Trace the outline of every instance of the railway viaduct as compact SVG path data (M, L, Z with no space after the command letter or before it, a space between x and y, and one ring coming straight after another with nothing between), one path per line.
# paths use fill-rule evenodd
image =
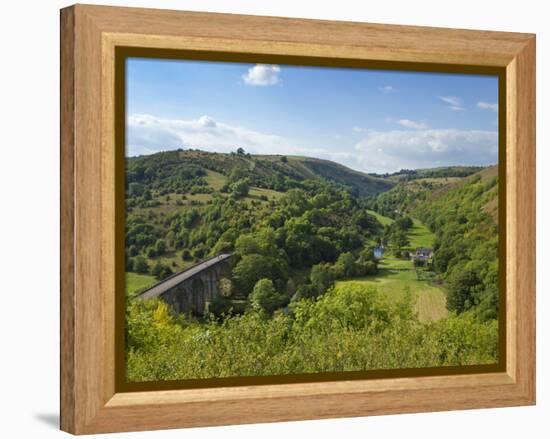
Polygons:
M178 313L202 315L206 312L209 303L220 296L219 280L225 276L229 277L231 266L231 254L220 254L192 266L181 272L175 274L154 285L137 296L137 299L144 300L156 297L160 298L168 304Z

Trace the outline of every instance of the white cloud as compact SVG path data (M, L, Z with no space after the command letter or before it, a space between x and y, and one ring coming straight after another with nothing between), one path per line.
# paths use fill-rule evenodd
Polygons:
M392 172L404 168L414 169L439 166L462 165L490 165L498 162L498 134L494 131L443 129L412 130L398 130L381 132L379 131L371 132L355 146L357 153L357 160L366 171L385 172Z
M198 148L206 151L228 153L236 150L239 146L253 154L278 154L311 156L341 162L353 163L355 154L351 151L324 149L317 147L311 147L299 141L289 139L278 135L263 133L243 127L227 124L216 120L206 115L190 120L164 119L145 114L135 114L128 117L127 123L126 156L146 155L161 151L174 150L180 148Z
M398 119L397 123L407 128L414 129L427 129L428 127L427 123L421 122L417 122L412 120L406 119Z
M352 128L353 132L358 133L365 132L368 130L362 127L356 126L355 126Z
M387 86L379 87L379 90L384 93L390 93L396 91L396 90L393 86L389 85L385 85Z
M243 79L246 84L254 86L268 86L277 84L280 80L279 79L280 67L277 65L272 65L258 64L249 69L247 73L242 76Z
M205 115L193 120L162 119L149 115L130 115L127 122L127 155L132 155L148 154L160 151L181 148L197 147L207 150L223 152L233 151L238 147L242 147L246 150L253 150L258 153L268 153L281 149L286 150L290 143L285 139L279 136L261 133L241 127L231 125L216 121L209 116Z
M450 106L447 107L452 111L464 111L463 103L461 98L454 96L441 96L438 98Z
M204 115L198 119L198 123L203 126L206 127L216 127L216 123L213 119L206 115Z
M489 103L481 101L477 103L477 107L481 109L488 110L490 110L494 112L498 112L498 104L494 103Z
M440 99L450 105L458 106L461 105L461 99L457 97L453 96L440 96Z
M336 148L332 142L322 146L312 146L297 140L274 134L264 133L251 129L222 122L205 115L195 119L185 120L159 118L151 115L134 114L127 118L127 156L133 156L183 148L196 148L213 152L231 152L240 147L253 154L277 154L309 156L336 161L352 168L372 172L390 172L405 168L420 168L451 165L489 165L497 162L498 136L497 131L465 131L450 129L415 129L384 131L374 131L366 129L359 132L362 138L355 146L344 141L338 141Z

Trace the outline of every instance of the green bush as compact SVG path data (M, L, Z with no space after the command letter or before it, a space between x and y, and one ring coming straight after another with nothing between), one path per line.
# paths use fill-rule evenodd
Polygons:
M269 279L263 278L256 283L250 296L250 302L254 309L263 311L271 315L284 301L284 297L276 291L272 281Z
M253 376L400 368L493 364L498 361L498 325L495 319L483 323L470 314L454 315L440 321L423 323L417 319L410 293L400 302L390 302L383 299L374 288L358 285L345 289L331 290L317 299L304 299L291 302L289 314L277 310L270 319L252 309L241 315L231 315L202 322L170 314L166 306L156 300L130 302L127 313L127 378L131 381L168 380L239 376Z

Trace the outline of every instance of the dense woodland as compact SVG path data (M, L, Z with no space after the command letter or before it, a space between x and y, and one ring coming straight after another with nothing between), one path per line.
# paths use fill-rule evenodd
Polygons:
M255 375L492 363L498 359L498 247L496 214L497 180L490 170L448 168L420 172L402 171L401 177L365 175L331 162L301 157L251 156L240 148L231 154L218 154L192 150L181 150L127 159L126 203L127 341L128 380L133 381ZM222 296L210 306L207 316L177 316L162 300L133 300L141 289L210 256L228 252L235 254L231 275L221 281ZM419 316L417 303L424 301L423 288L442 296L445 316L429 319ZM416 245L426 242L433 244L434 256L425 267L409 263ZM382 284L386 280L410 275L414 278ZM384 248L384 258L375 257L375 248ZM395 285L396 295L387 289Z

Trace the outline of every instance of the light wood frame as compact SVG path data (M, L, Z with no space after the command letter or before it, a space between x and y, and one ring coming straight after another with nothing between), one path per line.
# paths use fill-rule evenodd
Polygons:
M535 404L535 36L527 34L477 31L173 11L78 5L61 10L61 429L76 434L371 415ZM501 117L506 126L506 372L325 382L122 393L115 392L115 338L114 331L115 289L114 102L115 76L114 53L117 46L338 58L391 62L502 67L506 73L506 114Z

